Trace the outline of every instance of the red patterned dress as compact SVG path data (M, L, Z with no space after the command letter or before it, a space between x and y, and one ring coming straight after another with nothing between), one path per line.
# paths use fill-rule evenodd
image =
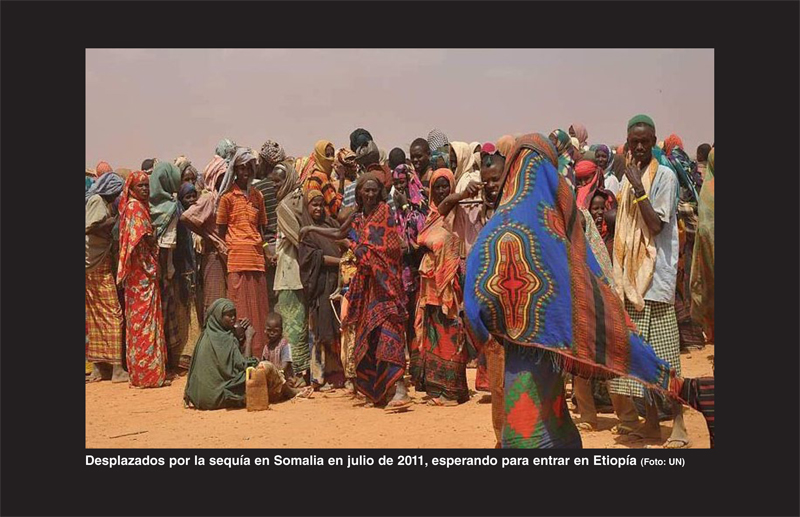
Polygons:
M469 357L464 328L459 314L463 301L463 293L459 282L461 238L452 230L453 213L443 218L432 199L427 220L417 239L418 244L428 249L419 266L420 286L415 319L415 337L411 352L411 371L417 390L425 391L431 396L437 398L444 396L449 399L463 402L469 399L466 370ZM449 170L439 169L431 177L431 186L440 177L447 177L452 191L456 190L454 178Z
M401 265L402 251L401 236L397 230L394 216L385 202L381 202L369 216L358 214L354 221L354 229L357 236L352 248L357 260L357 271L351 282L347 295L349 307L343 326L354 325L355 329L354 361L356 365L356 388L376 404L384 403L388 391L405 373L405 363L404 328L408 317L405 305L406 297L401 284Z
M165 380L165 366L167 358L158 274L158 248L145 237L153 235L148 200L138 198L132 186L148 178L145 173L138 171L131 174L126 182L121 199L120 240L120 258L117 281L123 284L125 293L126 341L128 371L131 385L137 387L161 387Z

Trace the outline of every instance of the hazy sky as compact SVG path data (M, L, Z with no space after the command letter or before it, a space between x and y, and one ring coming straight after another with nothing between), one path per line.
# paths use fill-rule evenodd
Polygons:
M223 136L258 150L267 138L280 142L291 156L309 155L318 139L332 140L337 149L349 146L349 133L359 126L369 130L381 148L405 147L417 136L425 137L433 127L443 130L451 141L494 141L505 133L548 132L578 122L587 125L590 143L623 143L629 117L644 112L655 120L659 141L674 132L682 137L689 155L694 156L697 144L714 141L714 49L683 50L419 49L246 49L242 50L86 49L86 165L92 167L102 158L115 167L137 168L147 156L169 161L185 153L200 171L212 157L217 143Z

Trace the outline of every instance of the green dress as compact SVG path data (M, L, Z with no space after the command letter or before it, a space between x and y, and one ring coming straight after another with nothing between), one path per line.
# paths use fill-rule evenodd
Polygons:
M258 360L244 357L239 350L239 343L232 331L224 329L221 323L223 313L235 308L233 302L227 299L221 298L212 303L206 314L203 331L197 343L189 370L184 397L184 401L193 405L196 409L207 410L219 409L227 407L241 407L245 405L245 384L246 368L257 364Z

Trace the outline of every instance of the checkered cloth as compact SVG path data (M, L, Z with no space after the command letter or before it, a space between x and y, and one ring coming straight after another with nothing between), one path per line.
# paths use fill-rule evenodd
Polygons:
M110 254L94 269L86 273L85 288L86 339L85 359L90 362L101 362L113 364L122 364L123 327L124 323L123 316L112 271Z
M666 361L675 369L677 376L681 377L680 346L680 334L674 306L666 303L645 300L645 307L643 311L637 312L632 304L626 299L625 308L634 323L647 344L651 345L657 356ZM642 384L627 378L615 378L610 381L610 393L640 397L644 397L644 392Z

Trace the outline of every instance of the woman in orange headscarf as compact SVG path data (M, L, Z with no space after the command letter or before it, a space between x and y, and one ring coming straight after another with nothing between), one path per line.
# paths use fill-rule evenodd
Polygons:
M328 216L336 217L342 204L342 194L337 192L335 187L331 181L331 174L333 170L336 151L332 143L326 140L319 140L315 145L314 150L302 167L297 167L301 172L301 179L304 195L316 189L323 194L325 210Z
M170 384L166 379L167 352L164 334L164 326L158 277L158 246L150 217L149 197L150 193L149 176L140 170L130 175L126 181L120 201L120 256L116 283L123 285L125 290L126 348L130 385L137 387L158 387Z
M455 179L451 170L442 168L435 171L431 178L431 195L430 210L423 228L417 239L417 245L426 250L419 268L420 284L415 323L415 338L411 354L411 373L418 390L425 390L431 398L430 405L452 406L470 399L466 376L466 368L469 358L463 325L459 316L463 301L463 293L458 280L459 276L461 240L452 228L453 215L441 216L437 206L455 190Z

